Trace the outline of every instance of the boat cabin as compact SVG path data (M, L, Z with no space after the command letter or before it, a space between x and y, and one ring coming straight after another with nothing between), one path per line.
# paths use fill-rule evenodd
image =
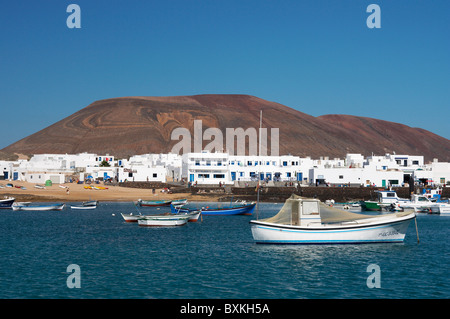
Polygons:
M297 199L292 201L291 221L291 225L300 226L306 226L312 223L321 223L320 213L319 200L311 199Z
M398 197L396 192L394 191L378 191L378 202L381 203L395 203L399 201L399 197Z

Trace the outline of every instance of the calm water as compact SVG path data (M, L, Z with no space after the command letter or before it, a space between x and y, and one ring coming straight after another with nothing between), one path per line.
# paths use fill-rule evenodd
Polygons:
M133 212L136 208L130 203L101 203L96 211L78 211L67 208L61 212L25 212L1 211L0 236L0 298L209 298L257 298L291 299L296 298L450 298L450 279L448 275L450 260L449 241L450 217L435 215L419 215L418 220L420 244L417 243L414 221L410 224L405 242L401 244L329 245L294 246L286 245L258 245L253 242L249 222L253 216L204 216L203 221L176 228L147 228L124 222L119 212ZM81 288L68 289L66 282L69 275L66 271L69 264L78 264L81 270ZM368 276L367 267L375 263L381 268L381 288L368 288L366 282ZM273 215L282 205L263 203L261 207L261 217ZM153 208L144 208L143 213L156 210Z

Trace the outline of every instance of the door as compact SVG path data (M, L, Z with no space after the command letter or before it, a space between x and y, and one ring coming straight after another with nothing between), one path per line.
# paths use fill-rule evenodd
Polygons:
M302 178L302 173L297 173L297 181L302 181L303 177Z
M194 174L190 174L190 179L189 180L190 182L194 182Z
M386 180L383 179L382 182L382 187L386 187Z
M236 172L231 172L231 177L232 181L235 181L236 179Z
M13 180L18 180L18 172L14 172L13 175Z

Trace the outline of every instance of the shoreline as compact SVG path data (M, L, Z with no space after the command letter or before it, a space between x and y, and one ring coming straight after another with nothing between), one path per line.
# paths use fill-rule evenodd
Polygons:
M151 189L144 189L119 186L105 186L101 184L92 186L108 187L105 189L101 189L97 190L84 188L85 184L77 184L73 183L61 184L54 184L51 186L47 186L43 189L34 188L36 184L22 181L2 181L3 186L10 183L15 187L6 187L0 189L0 198L7 196L14 197L17 202L24 201L49 202L79 202L91 200L95 200L107 202L122 202L137 201L138 199L149 200L173 200L186 198L190 201L218 201L225 194L208 194L176 193L170 194L161 192L162 189L157 189L154 195ZM15 186L25 187L27 189L16 188Z

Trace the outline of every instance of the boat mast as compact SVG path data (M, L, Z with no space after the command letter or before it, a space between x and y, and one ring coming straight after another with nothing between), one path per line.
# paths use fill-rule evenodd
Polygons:
M256 215L258 221L259 215L259 203L260 185L260 177L261 163L258 163L258 171L257 182L258 180L257 189L257 196L256 211ZM261 140L262 122L262 110L260 110L260 118L259 137L259 143L258 158L258 162L260 162L259 159L261 158L259 158L261 154Z

